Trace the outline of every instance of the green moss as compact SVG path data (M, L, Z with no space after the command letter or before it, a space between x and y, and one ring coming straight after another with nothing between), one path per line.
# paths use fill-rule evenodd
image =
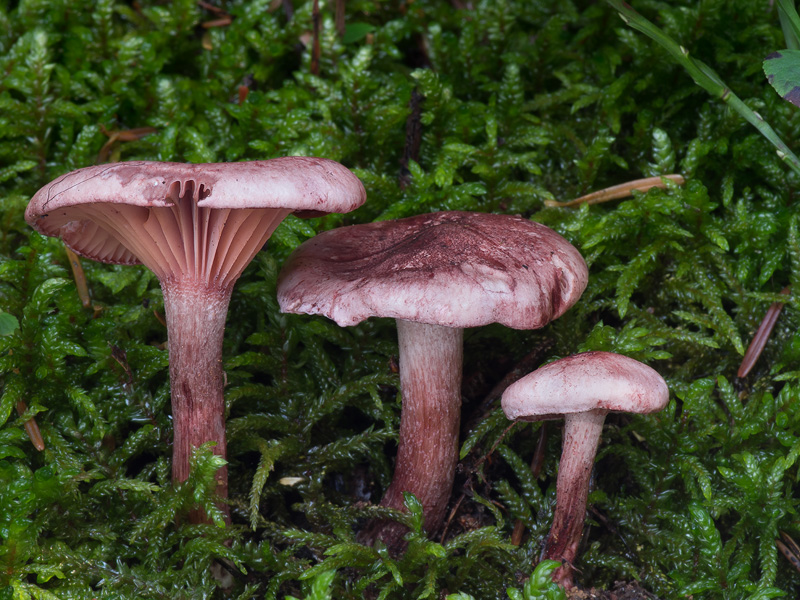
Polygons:
M618 351L652 364L671 385L671 405L649 417L611 416L601 444L578 582L597 587L632 578L663 598L761 598L798 596L800 574L779 553L774 541L781 530L798 539L800 320L796 299L778 294L786 284L800 290L797 177L740 113L700 88L666 50L627 26L608 3L557 0L346 2L344 38L335 31L333 3L322 3L319 74L311 74L312 2L223 2L230 24L205 27L223 15L198 2L26 2L0 2L0 589L0 598L442 598L555 597L543 569L526 585L551 520L560 440L551 426L541 474L530 474L539 425L507 425L491 389L519 364L532 368L554 357L590 349ZM511 331L498 326L466 332L462 460L445 537L428 540L413 496L406 515L375 506L390 479L399 414L394 325L378 319L344 330L323 319L280 314L275 297L276 276L289 251L317 232L345 224L448 209L521 213L558 230L582 251L591 269L588 291L567 315L539 332ZM236 284L224 347L233 528L186 524L186 514L196 502L219 518L212 492L217 459L205 449L195 455L193 476L177 488L170 483L171 429L164 328L154 314L164 310L156 279L143 268L83 263L94 307L82 307L61 242L33 234L22 218L29 196L59 174L104 160L238 161L308 153L339 160L362 177L369 201L354 214L285 222ZM786 47L777 13L749 0L640 2L634 7L706 65L793 150L800 135L800 115L767 84L760 67L767 53ZM616 183L675 171L688 181L604 205L547 209L544 200L566 200ZM356 542L358 527L373 516L399 519L411 526L408 552L400 558ZM778 325L751 375L735 378L743 352L769 304L785 302ZM33 448L24 426L33 417L41 430L46 450ZM527 527L519 547L509 543L517 519ZM406 136L409 119L422 131L418 147ZM118 135L140 127L146 135Z

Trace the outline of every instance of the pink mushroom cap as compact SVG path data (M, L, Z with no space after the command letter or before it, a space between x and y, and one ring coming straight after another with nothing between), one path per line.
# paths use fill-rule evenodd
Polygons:
M282 211L279 218L264 217L276 222L255 224L249 215L235 220L235 226L244 232L268 230L267 236L287 213L295 211L349 212L364 203L366 195L362 184L352 172L335 161L312 157L283 157L269 160L232 163L195 164L160 162L134 161L87 167L63 175L41 189L34 195L25 213L26 221L41 234L60 237L78 254L97 261L120 264L136 264L143 262L155 271L158 267L148 263L147 257L165 252L165 242L174 242L158 233L145 242L146 247L131 248L134 241L139 246L150 235L143 223L162 219L141 211L149 209L176 209L180 199L192 197L195 215L189 218L189 226L197 229L204 241L222 238L227 217L208 216L208 210L243 209L251 210L270 209ZM190 242L181 217L162 228ZM190 243L200 245L196 236Z
M278 298L283 312L326 315L342 326L354 325L372 316L385 317L458 328L481 326L495 322L517 329L538 329L561 315L578 300L586 285L589 273L582 256L566 239L544 225L516 216L450 211L415 216L403 219L350 226L325 232L305 242L290 256L281 273L278 286Z
M533 421L558 418L563 415L600 409L611 412L651 413L663 409L670 397L666 382L654 369L632 358L614 353L596 351L578 354L557 360L542 367L522 378L507 388L502 397L502 407L508 419Z
M225 406L223 388L222 347L227 309L235 281L289 212L349 212L365 202L366 193L356 175L335 161L310 157L288 157L262 161L212 164L188 164L136 161L89 167L65 174L36 192L24 214L29 225L44 235L58 236L77 254L103 263L144 264L156 274L162 287L167 325L173 421L173 481L182 482L189 476L191 451L203 444L213 441L216 453L226 458ZM216 473L219 496L227 497L227 466ZM189 519L201 523L203 516L195 511ZM221 507L230 523L228 508Z

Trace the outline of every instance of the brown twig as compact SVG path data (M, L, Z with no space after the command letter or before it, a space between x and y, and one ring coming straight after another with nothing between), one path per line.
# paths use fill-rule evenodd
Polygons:
M553 200L546 200L545 205L549 207L568 207L578 205L583 203L590 204L595 204L623 198L631 196L633 191L640 191L645 192L654 187L664 189L666 186L664 179L672 181L679 185L685 184L685 180L680 174L671 174L662 176L652 177L630 181L597 191L591 193L576 199L570 201L560 202Z
M157 131L155 127L145 127L119 131L108 131L101 124L101 130L109 139L103 146L98 154L97 163L99 164L107 162L114 144L117 142L133 141L138 140Z
M543 421L540 430L539 439L530 466L534 481L538 477L544 462L544 456L546 448L547 436L547 422ZM524 522L519 518L516 522L511 536L510 543L516 546L520 545L525 528Z
M254 85L254 77L252 73L249 73L242 77L237 88L236 94L231 97L230 101L242 105L246 100L250 92Z
M321 21L319 7L319 0L314 0L312 12L312 22L313 40L310 70L312 75L319 75L320 69L320 53L321 55L320 43Z
M753 338L746 351L741 364L737 372L737 377L741 378L746 377L757 361L763 351L780 314L784 305L784 302L776 302L771 305L754 335ZM780 293L784 295L788 295L791 287L787 286Z
M781 552L792 564L800 572L800 548L793 538L785 532L781 531L780 534L781 540L775 540L776 545Z
M79 297L84 308L91 308L91 301L88 289L88 285L86 279L79 257L68 247L64 245L65 251L69 260Z
M43 451L45 448L45 444L38 425L33 417L30 417L24 424L24 428L35 448L39 451ZM20 416L24 415L28 408L25 402L20 400L16 404L16 410Z
M153 127L142 127L114 132L118 141L133 141L138 140L157 131L157 129Z
M545 339L519 361L514 366L486 395L477 411L477 419L473 418L473 422L482 418L489 410L492 404L500 397L507 387L540 365L545 354L553 345L553 340ZM543 462L546 443L546 423L543 422L539 441L531 465L531 469L534 474L534 478L538 478ZM512 422L505 430L489 451L475 463L475 470L492 455L496 448L517 422ZM515 534L520 540L525 527L518 520L512 534L512 541Z
M291 21L294 15L294 10L293 5L291 0L282 0L281 4L285 14L287 21Z
M335 5L335 27L337 32L340 37L344 36L346 27L345 16L345 0L336 0Z
M246 99L249 94L250 88L245 85L240 85L238 88L238 104L240 105L244 103Z
M627 549L629 553L634 553L635 549L631 547L626 539L619 530L616 525L610 521L608 517L601 512L595 505L589 505L587 510L599 521L601 525L605 527L610 533L618 538ZM596 471L593 471L593 480L596 473Z
M154 308L153 313L154 315L161 324L165 327L167 327L167 324L165 318L155 309Z
M201 26L206 29L229 26L232 23L233 17L223 9L215 6L207 2L201 0L196 3L202 8L219 16L215 19L201 23ZM205 49L211 49L209 46ZM210 42L208 44L210 47Z
M233 19L231 15L226 15L219 18L204 22L200 25L204 28L207 29L218 27L225 27L231 24Z
M472 420L481 420L497 399L501 397L506 388L526 374L537 368L541 363L545 355L552 347L555 342L551 339L546 339L538 343L535 348L516 363L511 371L508 372L490 391L486 396L477 410L473 412L478 416Z
M453 519L458 510L466 495L463 491L462 493L450 512L443 528L439 539L440 543L444 542L446 534Z
M125 350L113 344L109 344L111 351L111 356L123 370L125 374L125 378L122 382L124 386L130 388L133 384L133 372L127 361L127 355Z
M424 97L416 88L412 91L409 103L410 112L406 122L406 135L404 151L401 161L401 171L399 179L400 188L404 189L410 184L411 178L410 172L408 166L411 161L418 161L420 152L422 128L421 120L422 108Z
M493 454L497 447L503 440L510 431L517 423L516 420L506 427L506 428L494 443L488 452L479 459L475 464L476 469L484 462Z
M224 9L220 8L202 0L198 0L197 4L202 8L214 13L221 14L227 14Z

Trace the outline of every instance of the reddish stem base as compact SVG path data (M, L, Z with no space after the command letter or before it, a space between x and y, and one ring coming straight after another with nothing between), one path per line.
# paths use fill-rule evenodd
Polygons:
M226 459L225 407L223 395L224 377L222 366L222 344L230 290L211 288L192 282L162 282L168 331L169 363L174 433L172 476L175 483L186 481L190 472L190 459L193 449L209 442L215 442L213 452ZM218 495L224 498L228 496L227 466L218 470L216 475ZM208 518L200 511L192 511L190 522L205 522ZM227 523L231 523L228 505L221 505Z
M458 457L458 445L461 399L461 378L463 355L463 329L454 328L397 320L400 357L400 370L403 405L399 435L399 443L394 477L381 502L383 506L405 511L403 492L412 492L422 504L425 516L424 527L427 532L435 532L442 524L452 489ZM394 552L399 552L404 546L403 536L407 531L406 527L395 522L371 522L361 533L360 538L365 544L380 539Z
M596 410L583 413L569 414L565 416L564 438L557 482L557 502L554 520L544 546L542 558L559 561L563 563L553 574L553 580L568 589L573 587L573 566L583 530L592 468L607 411Z

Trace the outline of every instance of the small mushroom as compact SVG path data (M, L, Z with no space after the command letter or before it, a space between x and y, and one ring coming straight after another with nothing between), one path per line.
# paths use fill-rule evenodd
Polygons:
M175 483L187 479L192 449L210 441L215 442L215 453L226 456L222 358L222 344L228 304L235 281L284 218L294 210L345 212L358 208L366 199L362 184L349 170L334 161L310 157L290 157L261 161L221 164L189 164L146 162L130 162L90 167L67 173L37 191L25 212L28 223L42 234L60 237L75 253L100 262L123 264L144 264L158 276L163 291L167 325L174 436L172 475ZM217 494L227 498L227 467L217 472Z
M565 420L564 438L557 482L555 516L550 532L545 542L541 558L556 560L564 563L553 574L553 580L568 588L573 586L573 565L583 528L591 473L605 418L608 412L650 413L661 410L668 402L669 391L663 378L652 368L626 356L605 352L586 352L554 361L525 376L507 388L502 397L502 407L507 417L513 420L534 421L558 418L563 415Z
M433 532L441 525L451 491L458 457L463 329L498 322L517 329L538 329L565 312L577 300L586 286L588 273L582 257L564 238L541 224L514 216L463 212L441 212L397 220L350 226L326 232L298 246L283 268L278 281L278 299L283 312L326 315L342 326L354 325L372 316L396 318L398 331L401 387L403 401L395 475L381 502L385 506L403 510L403 491L412 492L423 504L426 531ZM361 535L365 542L379 537L396 552L402 545L403 526L382 524Z

